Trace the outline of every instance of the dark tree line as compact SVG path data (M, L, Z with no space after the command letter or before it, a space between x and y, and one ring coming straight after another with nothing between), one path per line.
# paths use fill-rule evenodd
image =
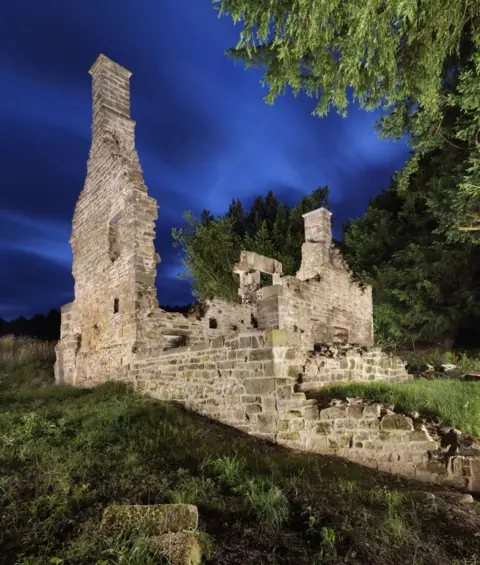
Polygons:
M59 339L60 335L60 311L52 309L47 315L43 314L38 314L28 319L22 316L12 321L6 321L0 318L0 336L12 334L16 336L20 336L33 337L42 340L55 341Z

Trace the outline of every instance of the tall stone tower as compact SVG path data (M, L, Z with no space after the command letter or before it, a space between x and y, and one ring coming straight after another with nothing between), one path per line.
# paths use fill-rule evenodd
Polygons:
M92 141L88 160L86 181L76 205L70 242L73 253L73 273L75 284L75 300L62 309L62 334L57 350L56 381L74 384L108 379L111 368L126 364L138 337L139 318L158 306L155 287L156 265L160 260L154 249L155 227L154 223L157 218L157 202L148 195L135 146L134 123L130 116L130 71L101 54L91 68L93 98Z

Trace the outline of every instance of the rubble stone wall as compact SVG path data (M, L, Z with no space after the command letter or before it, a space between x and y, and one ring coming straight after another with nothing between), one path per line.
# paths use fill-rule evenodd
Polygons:
M298 431L300 424L289 424L286 444L301 445L303 449L319 453L336 455L375 469L421 481L456 487L480 493L480 456L449 455L440 451L440 443L431 436L424 425L414 425L412 419L402 414L389 413L382 404L361 405L340 405L319 409L317 419L305 422L302 430Z

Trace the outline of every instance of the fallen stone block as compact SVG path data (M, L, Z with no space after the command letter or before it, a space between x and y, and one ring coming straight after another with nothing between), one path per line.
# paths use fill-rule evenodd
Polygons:
M150 538L151 547L159 552L163 556L167 558L172 565L200 565L202 556L200 547L196 535L190 532L178 532L176 533L169 533Z
M174 532L195 531L198 526L198 510L196 506L187 504L141 505L125 505L115 504L107 507L104 512L101 525L102 530L110 532L109 533L132 529L146 523L152 527L152 534L161 534Z

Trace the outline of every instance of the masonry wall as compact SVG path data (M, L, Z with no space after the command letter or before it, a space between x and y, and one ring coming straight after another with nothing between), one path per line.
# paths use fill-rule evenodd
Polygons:
M413 376L408 374L405 367L406 363L399 358L381 351L380 348L363 349L346 346L328 347L323 346L319 351L310 352L303 367L302 375L299 390L306 391L317 391L327 384L346 382L366 382L377 381L394 383L413 380Z
M318 409L318 418L305 421L301 431L290 435L288 439L296 445L300 443L304 449L319 453L339 456L372 468L413 479L426 482L466 489L476 492L480 492L480 458L458 456L450 457L439 450L439 443L432 438L424 426L414 426L412 419L402 414L385 414L385 407L379 404L371 405L344 405ZM290 425L289 430L300 427Z
M308 399L305 393L298 390L298 371L308 358L308 352L300 353L296 339L285 332L273 330L246 332L231 339L219 338L170 351L148 348L138 352L129 374L137 388L156 398L177 402L194 411L253 435L293 448L342 457L369 467L423 481L471 489L480 488L478 460L466 457L445 458L438 454L438 444L423 427L415 426L410 418L397 414L386 414L383 406L377 404L367 405L320 407L316 399ZM370 358L374 369L380 371L382 357L378 355Z
M190 409L247 432L259 434L275 434L275 391L280 382L275 378L274 351L266 336L263 332L239 333L235 338L227 339L221 337L193 345L165 351L158 347L152 347L139 351L133 364L130 373L134 383L140 389L159 399L180 402Z
M306 282L291 276L281 278L279 284L257 290L258 324L261 329L276 328L302 333L304 341L312 345L315 343L333 343L338 340L365 346L373 346L372 303L371 286L363 289L351 282L349 274L342 267L325 266L319 281L313 280Z

